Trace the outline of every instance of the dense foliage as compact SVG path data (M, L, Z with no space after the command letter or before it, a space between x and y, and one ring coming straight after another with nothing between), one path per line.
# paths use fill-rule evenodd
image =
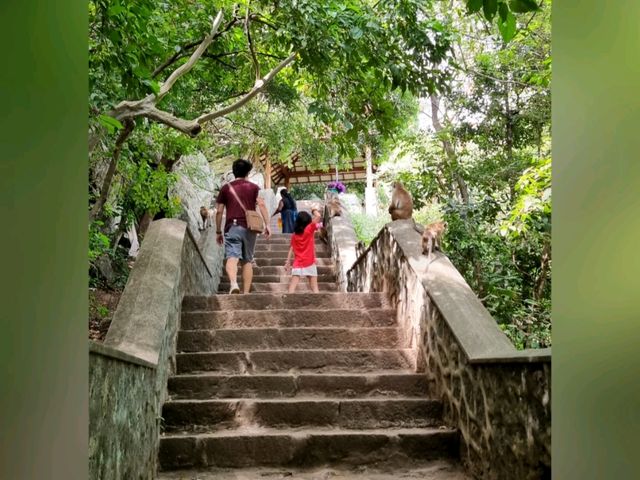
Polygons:
M550 69L550 1L544 1L536 12L518 20L518 29L508 44L498 35L479 35L487 25L479 16L468 16L463 5L440 12L456 29L449 61L456 71L450 81L451 89L429 97L422 110L431 118L429 128L406 135L395 159L383 166L383 179L400 178L413 196L416 209L431 204L440 206L448 227L444 245L445 251L487 307L519 348L550 346L551 242Z

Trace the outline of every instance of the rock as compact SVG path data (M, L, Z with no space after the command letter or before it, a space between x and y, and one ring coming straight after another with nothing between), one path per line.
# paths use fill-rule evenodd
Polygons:
M115 273L111 264L111 262L107 255L103 255L95 260L95 265L98 270L100 274L104 279L109 286L114 282L115 278Z
M178 197L183 209L177 217L185 222L197 241L200 237L200 230L202 226L202 220L199 213L201 206L209 207L214 200L215 184L214 175L205 156L201 153L184 156L176 163L173 170L178 176L176 184L170 189L169 194Z

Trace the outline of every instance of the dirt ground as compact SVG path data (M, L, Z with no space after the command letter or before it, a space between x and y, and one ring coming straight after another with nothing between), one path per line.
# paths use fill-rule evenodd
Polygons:
M104 341L107 332L122 293L122 291L110 291L97 288L89 288L89 339L100 342Z

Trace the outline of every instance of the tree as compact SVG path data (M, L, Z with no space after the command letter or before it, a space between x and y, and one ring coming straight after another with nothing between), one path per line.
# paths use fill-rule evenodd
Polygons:
M141 118L159 122L193 136L200 133L204 124L239 109L257 96L284 67L292 64L295 75L290 77L292 85L316 99L317 112L326 111L337 86L381 85L388 89L399 88L417 91L433 90L444 81L435 68L446 53L447 42L442 25L427 19L430 2L418 0L397 0L372 4L366 1L319 2L304 0L247 2L233 9L229 20L223 21L222 9L213 21L206 36L199 41L177 42L178 32L172 24L180 20L194 39L203 31L204 11L195 9L193 25L184 19L185 1L172 4L145 2L138 6L122 6L118 0L90 2L90 18L92 22L92 49L103 54L106 63L122 68L125 88L111 88L127 97L137 97L145 87L153 91L140 99L120 101L98 119L105 128L122 129L125 133L118 136L111 162L117 165L119 150L127 137L123 125ZM346 127L356 133L367 130L367 122L373 121L384 126L384 108L371 119L354 117L355 122L344 123L340 115L324 115L321 119L339 131ZM103 48L107 42L128 48L119 54L137 64L130 68ZM92 210L92 218L98 217L106 200L111 177L107 176L105 184ZM100 64L91 80L115 79ZM203 67L201 58L209 58L221 64L220 72ZM158 54L172 40L175 52L160 62ZM188 57L161 83L154 79ZM154 39L141 25L145 21L161 35ZM139 40L148 42L152 53L142 53L146 45ZM234 99L213 108L225 96ZM203 2L203 7L213 10L213 2ZM220 84L219 92L212 93L211 85ZM196 90L199 94L185 97L189 90ZM126 27L117 31L108 28L116 25ZM225 66L235 71L233 75L223 71ZM96 95L104 107L104 95ZM195 118L186 118L200 108Z

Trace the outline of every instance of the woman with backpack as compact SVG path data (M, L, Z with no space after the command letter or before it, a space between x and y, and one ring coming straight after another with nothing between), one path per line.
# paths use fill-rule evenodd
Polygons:
M294 199L286 189L280 190L281 199L276 210L273 215L274 216L279 213L281 214L282 226L282 233L294 233L294 224L297 214L297 206Z

